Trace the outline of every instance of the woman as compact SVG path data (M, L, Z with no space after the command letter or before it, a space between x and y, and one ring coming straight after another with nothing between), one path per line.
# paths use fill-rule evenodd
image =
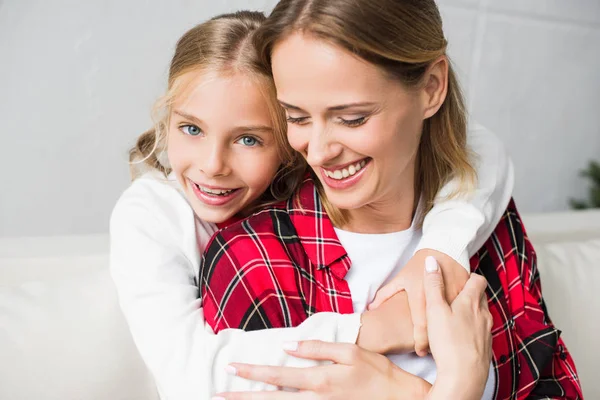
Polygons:
M288 341L315 339L359 344L374 350L379 343L381 326L387 326L386 333L407 329L400 323L411 316L406 312L404 319L392 318L397 312L393 300L377 310L349 315L323 313L310 317L299 327L257 332L230 330L215 334L205 327L202 307L197 298L197 275L202 251L219 224L241 217L276 201L288 198L301 180L305 165L301 157L290 148L285 135L285 116L277 101L272 77L259 56L251 38L265 17L257 12L240 12L216 17L189 30L178 42L169 72L168 91L157 103L155 128L141 135L131 153L135 179L118 201L111 218L111 272L117 288L121 305L137 346L165 399L206 398L216 389L237 389L225 368L229 362L242 361L275 365L295 365L295 358L286 356L278 345ZM472 137L479 140L478 152L501 161L498 165L481 166L479 190L472 198L447 201L441 196L428 216L421 249L410 261L405 271L418 270L417 276L400 274L407 288L422 286L422 258L435 249L448 253L464 264L461 254L472 241L483 241L496 224L512 189L511 171L504 171L502 165L510 166L506 155L488 132L475 130ZM467 271L453 259L445 269L448 287L463 287ZM450 232L455 240L451 242L440 234ZM460 226L451 223L458 218L464 219ZM415 347L411 330L409 346ZM397 320L393 327L385 321ZM507 180L495 178L507 174Z
M215 236L207 248L201 274L201 293L207 321L216 332L227 327L253 329L294 326L317 312L332 311L343 313L361 312L381 284L400 269L421 238L420 222L444 184L452 177L463 183L455 189L462 193L472 177L466 145L465 111L454 74L445 54L446 46L439 13L433 0L378 1L354 0L281 0L256 38L266 60L271 64L280 103L287 110L289 142L307 161L313 171L290 201L268 207L244 221L224 229ZM573 362L549 319L540 292L534 252L525 234L516 209L512 203L494 233L471 261L472 270L487 277L490 309L494 318L494 356L492 374L478 386L485 399L538 397L579 398L581 393ZM328 397L333 386L354 387L348 375L342 376L323 366L294 373L304 381L275 379L284 369L272 369L266 382L310 391ZM388 356L396 365L422 379L416 385L435 381L436 365L431 357L416 358L410 354ZM381 351L406 351L411 346L383 341ZM309 382L322 382L325 375L330 385L311 386ZM379 375L374 370L363 382ZM281 398L293 397L283 392Z

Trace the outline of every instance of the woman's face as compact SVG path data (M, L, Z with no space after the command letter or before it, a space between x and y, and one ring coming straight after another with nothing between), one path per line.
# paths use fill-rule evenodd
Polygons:
M292 147L302 153L322 183L329 201L338 208L350 210L392 202L397 204L399 197L413 194L415 162L425 113L422 98L417 90L409 91L397 81L390 78L377 67L357 57L340 47L306 34L294 33L276 45L272 54L272 66L279 99L288 116L288 138Z
M281 162L274 137L272 122L266 101L255 83L241 74L226 75L193 72L178 78L183 80L185 89L172 105L167 143L169 162L191 205L197 216L206 221L216 223L225 221L252 204L269 186Z

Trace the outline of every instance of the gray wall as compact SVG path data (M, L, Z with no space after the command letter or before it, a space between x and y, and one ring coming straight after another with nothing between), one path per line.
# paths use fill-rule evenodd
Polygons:
M149 128L149 108L164 87L169 60L178 37L191 26L213 15L242 8L270 10L276 0L189 1L101 0L81 2L62 0L0 0L0 134L3 152L0 161L0 236L74 234L106 231L112 206L128 183L127 150L138 134ZM473 115L503 139L513 157L517 174L515 196L522 211L533 212L566 209L568 197L585 195L586 183L576 175L590 158L600 158L600 4L597 0L440 0L451 45L450 53L458 67Z

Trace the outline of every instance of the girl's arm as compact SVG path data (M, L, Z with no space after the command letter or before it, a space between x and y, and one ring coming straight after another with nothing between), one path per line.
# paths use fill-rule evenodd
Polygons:
M455 191L459 182L450 181L440 190L434 206L425 217L422 230L423 235L414 255L404 267L401 272L378 291L369 309L375 309L396 293L403 290L407 292L411 315L403 317L411 320L414 330L415 351L421 355L427 354L428 342L426 329L425 304L421 268L427 256L434 256L440 264L446 278L446 296L451 302L458 295L466 282L470 271L469 259L482 246L492 233L499 222L511 198L514 182L514 173L512 163L502 143L493 133L479 125L474 125L468 131L468 145L474 154L472 162L477 172L477 184L473 193L452 198L447 197Z
M360 327L360 314L341 315L329 313L317 314L295 328L246 332L239 330L226 330L215 336L205 323L195 280L199 262L182 249L198 246L197 238L210 237L211 229L195 234L194 217L189 206L173 188L150 188L146 183L136 183L120 199L113 212L110 225L111 243L110 269L117 289L121 306L140 354L153 375L162 397L172 400L187 399L201 400L210 398L216 390L252 390L255 384L227 373L226 366L234 361L270 365L304 366L316 364L289 356L284 351L284 343L313 339L334 342L355 343Z
M511 199L514 183L514 172L511 160L500 140L490 131L479 125L476 125L468 131L468 145L474 154L472 162L477 172L477 185L472 195L446 199L456 187L456 182L451 181L443 187L438 195L434 206L424 219L423 230L423 237L417 249L433 249L449 256L470 272L469 258L476 253L493 232Z

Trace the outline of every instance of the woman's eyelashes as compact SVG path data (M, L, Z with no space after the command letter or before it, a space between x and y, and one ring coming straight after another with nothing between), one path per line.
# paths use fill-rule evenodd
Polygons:
M289 123L301 125L305 124L308 121L309 117L295 117L287 116L287 120Z
M202 132L202 131L198 126L190 124L184 124L179 126L179 129L185 134L191 136L197 136L203 133Z
M348 119L340 117L336 118L336 122L342 125L350 127L357 127L362 125L367 122L369 116L363 116L356 118L352 119ZM297 117L287 116L288 123L299 125L304 125L308 123L311 117Z
M357 127L362 125L367 121L367 117L366 116L362 116L354 119L349 119L339 118L339 122L344 125L346 126L353 127Z

